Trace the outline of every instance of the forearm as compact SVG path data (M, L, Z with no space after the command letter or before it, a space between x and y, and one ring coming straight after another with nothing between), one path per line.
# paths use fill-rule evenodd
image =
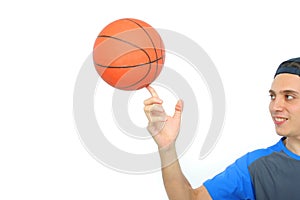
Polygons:
M193 190L190 184L185 177L182 172L177 156L175 145L172 145L171 147L161 150L160 149L160 154L162 165L162 174L165 187L167 193L170 200L189 200L193 199Z

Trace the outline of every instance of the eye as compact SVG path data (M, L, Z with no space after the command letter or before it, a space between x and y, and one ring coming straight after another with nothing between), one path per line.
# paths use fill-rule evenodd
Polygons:
M271 100L275 100L275 95L273 94L271 94L269 95Z
M291 95L287 95L284 97L288 100L291 100L295 98Z

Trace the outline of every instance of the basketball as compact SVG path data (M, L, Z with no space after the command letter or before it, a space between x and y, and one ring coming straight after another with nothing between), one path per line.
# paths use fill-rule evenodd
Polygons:
M123 90L138 90L152 83L160 74L164 64L165 58L165 51L164 44L157 30L147 23L141 20L130 18L126 18L122 19L119 19L108 24L98 35L95 41L93 49L93 60L96 71L103 80L115 88Z

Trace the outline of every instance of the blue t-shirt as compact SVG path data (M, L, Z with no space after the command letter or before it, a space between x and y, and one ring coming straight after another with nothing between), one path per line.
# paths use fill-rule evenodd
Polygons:
M283 142L286 138L282 138L279 142L272 146L265 149L261 149L248 153L235 161L234 163L227 167L224 171L213 178L206 181L204 185L213 199L216 200L238 200L242 199L249 200L255 199L260 200L300 200L300 156L293 153L286 148Z

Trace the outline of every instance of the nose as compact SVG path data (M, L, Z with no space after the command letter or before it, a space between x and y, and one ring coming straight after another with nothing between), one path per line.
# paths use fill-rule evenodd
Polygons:
M274 112L282 111L284 109L284 105L285 103L284 98L277 97L273 100L271 100L270 105L270 110Z

